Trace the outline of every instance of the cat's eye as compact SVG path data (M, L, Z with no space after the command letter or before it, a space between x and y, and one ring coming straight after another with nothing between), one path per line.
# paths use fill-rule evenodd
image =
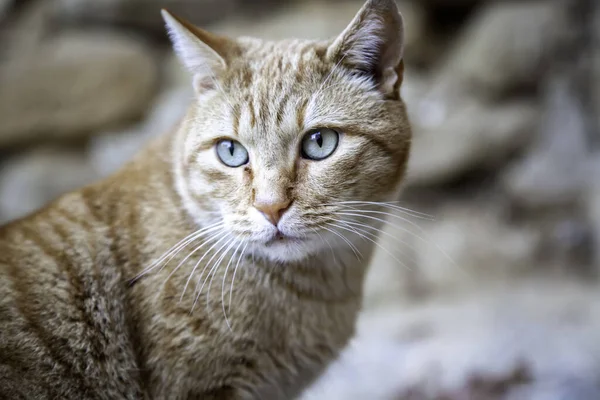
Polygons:
M218 156L222 163L228 166L233 168L238 167L247 163L249 159L248 153L244 146L238 142L233 140L225 139L219 141L216 145L216 151Z
M339 140L339 134L335 130L327 128L321 128L309 132L303 137L301 145L301 152L303 157L312 160L322 160L330 156L337 148Z

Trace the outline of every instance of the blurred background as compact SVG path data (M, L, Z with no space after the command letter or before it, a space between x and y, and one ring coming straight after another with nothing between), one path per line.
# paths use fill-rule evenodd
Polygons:
M398 2L406 22L406 77L402 90L414 128L414 145L405 192L398 204L432 216L420 218L396 211L391 217L374 258L366 288L366 300L356 339L340 359L304 397L308 399L483 400L600 400L600 24L600 0L493 1L489 0L407 0ZM192 99L189 78L172 55L158 10L163 6L211 31L236 36L326 38L339 34L361 6L363 0L0 0L0 223L33 211L62 193L110 174L128 160L149 138L171 129Z

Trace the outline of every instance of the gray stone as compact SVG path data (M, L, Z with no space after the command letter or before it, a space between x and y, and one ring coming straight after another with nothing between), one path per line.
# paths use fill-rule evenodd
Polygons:
M363 0L329 1L317 1L313 0L281 2L270 0L143 0L136 1L125 0L58 0L55 13L66 20L83 22L90 21L113 24L122 24L154 30L160 32L164 30L164 24L158 11L165 8L203 27L234 36L255 36L273 39L294 37L326 39L341 32L364 3ZM406 36L408 52L419 51L413 44L424 36L419 33L423 28L424 16L419 5L406 1L400 1L399 6L406 19ZM266 17L259 10L269 10ZM221 23L221 18L230 17Z
M517 227L506 224L493 208L479 203L447 205L435 214L435 220L420 219L407 213L391 209L387 211L393 215L384 226L384 233L380 237L380 246L376 249L365 286L365 303L368 309L385 305L391 306L404 301L429 295L472 288L483 282L503 281L534 272L536 257L541 237L535 229L530 227Z
M6 160L1 166L0 173L0 222L20 217L36 210L65 192L69 191L89 183L97 177L95 173L89 165L88 160L81 151L52 148L39 148Z
M548 57L565 33L565 25L562 20L564 12L559 1L521 1L489 2L475 15L473 20L461 34L447 61L442 68L441 74L459 88L470 91L476 90L484 94L494 96L516 89L536 85Z
M596 153L593 158L591 165L590 183L587 189L586 203L587 215L593 228L595 257L596 274L600 277L600 178L600 153Z
M0 21L4 20L8 14L9 9L13 6L14 0L0 0Z
M10 18L6 19L1 28L0 35L0 61L3 63L10 62L20 58L29 57L34 58L39 45L48 35L52 4L51 2L35 1L27 3L20 7L19 12L10 14ZM0 7L0 21L2 12L1 7L5 7L3 12L8 12L11 1L3 3L5 5ZM6 67L0 63L0 70Z
M488 104L469 98L453 98L449 95L430 94L426 94L415 101L407 100L409 113L413 127L414 138L407 179L409 185L421 186L438 184L450 181L467 172L477 169L495 167L505 161L507 157L528 143L534 132L538 114L536 105L526 100L518 100L505 104Z
M586 126L583 112L566 81L557 78L549 86L539 128L533 146L523 159L512 166L506 173L503 179L505 189L515 203L530 207L536 207L567 204L577 201L588 182L590 171Z
M112 25L124 25L157 32L164 30L164 23L160 14L160 8L166 8L175 13L189 19L198 24L206 24L221 18L232 13L240 1L235 0L110 0L57 0L55 12L62 21L84 25L90 23Z
M0 122L0 147L37 139L81 137L94 131L123 123L139 117L152 101L158 77L156 62L149 51L141 44L128 38L100 33L68 33L49 40L36 50L35 54L14 60L0 71Z
M114 172L130 159L150 140L159 135L166 134L175 127L183 115L193 95L192 89L183 87L169 90L161 94L150 111L146 120L126 130L102 133L91 138L89 150L91 165L99 175L106 176Z
M308 39L327 39L337 36L349 23L358 11L364 4L364 0L328 1L309 0L291 4L286 7L261 17L250 19L242 15L206 27L213 31L233 37L242 36L253 36L266 39L303 38ZM408 53L418 51L417 47L422 40L425 27L424 13L418 4L406 1L398 1L398 7L404 18L405 26L405 46Z
M480 377L484 382L513 382L515 395L520 386L512 378L521 369L521 376L529 376L528 393L546 394L546 397L513 397L518 400L533 399L546 400L579 399L579 397L560 397L566 395L597 393L597 372L600 367L600 346L596 338L600 323L600 297L597 286L588 287L572 280L550 281L535 281L522 279L504 284L492 281L459 291L451 295L439 295L424 301L402 304L398 303L364 313L359 320L356 338L339 359L304 396L303 400L404 399L483 399L467 395L474 378ZM506 400L506 397L482 397L486 399ZM582 400L592 400L596 398L581 397Z

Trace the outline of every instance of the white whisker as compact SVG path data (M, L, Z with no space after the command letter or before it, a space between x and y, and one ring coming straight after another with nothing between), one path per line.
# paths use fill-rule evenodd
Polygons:
M235 269L234 267L234 271L230 288L229 302L228 309L229 314L231 315L232 294L236 275L239 266L248 245L247 241L239 256Z
M181 250L194 241L220 227L224 223L218 222L203 228L187 236L181 240L164 253L163 255L153 262L146 268L141 272L131 281L134 282L145 275L149 273L154 269L161 264L166 260L165 265L167 265Z
M174 268L164 280L161 286L161 289L157 291L156 296L157 298L161 294L163 290L167 283L171 278L185 263L192 255L198 251L205 245L216 239L220 235L224 232L222 230L207 238L189 254ZM162 270L166 265L160 268ZM193 275L193 270L192 273Z
M182 293L180 297L180 303L183 299L184 295L191 280L196 270L202 261L210 252L215 246L228 236L227 232L223 230L211 238L212 240L207 241L194 250L195 253L205 245L218 238L219 238L202 256L197 262L194 266L184 286ZM189 254L182 262L187 260L193 253Z
M334 262L336 262L336 258L335 253L328 239L320 234L320 232L315 228L311 228L319 237L321 240L325 241L329 248L330 248L331 252Z
M351 241L348 240L345 236L340 233L335 231L335 230L327 228L326 227L322 226L322 228L338 236L339 237L348 244L354 253L357 258L359 260L363 258L362 254L360 252Z
M221 297L222 309L225 320L227 325L231 332L231 326L228 319L227 314L225 310L224 291L225 289L225 282L228 272L229 268L231 265L239 249L244 243L244 241L240 241L233 254L230 258L225 270L223 277L221 291Z
M420 227L411 221L407 219L400 216L394 214L381 211L367 210L359 210L352 213L342 211L337 214L343 215L354 216L362 218L366 218L379 221L383 223L387 223L400 230L402 230L412 235L427 244L433 244L447 259L449 261L455 266L458 266L447 253L436 243L426 239L419 235L408 229L392 223L384 219L370 216L365 214L380 214L396 218L408 223L412 226L418 229L422 234L427 235L424 229Z
M322 92L323 91L325 86L329 80L330 80L334 73L340 66L345 58L347 54L344 54L340 59L334 66L323 81L313 96L313 98L315 98L319 96Z
M225 256L226 255L228 254L231 249L236 244L235 240L235 236L230 242L230 244L227 248L222 254L219 259L215 262L215 266L213 267L214 271L210 280L209 283L207 290L207 293L206 306L208 312L209 304L209 296L212 283L213 280L219 267ZM233 256L233 254L231 258L230 256L230 263ZM211 276L210 270L208 276Z
M216 250L213 255L206 264L204 268L200 274L198 278L194 292L195 298L190 313L192 312L199 298L203 288L206 281L210 275L212 268L210 268L207 277L202 285L199 290L200 282L204 273L208 268L212 261L229 243L235 239L233 238L227 240L232 236L228 233L223 239L226 239L226 242L222 246ZM215 243L214 247L221 241Z
M412 269L408 266L380 244L374 240L360 233L353 229L338 224L332 223L327 223L327 224L335 226L341 229L344 229L352 232L358 235L358 236L371 242L380 248L393 258L396 261L401 265L410 270Z
M410 243L395 236L383 230L367 224L362 224L357 222L351 221L342 221L346 224L349 224L357 227L356 229L360 229L360 230L369 234L378 239L378 235L359 228L358 227L362 227L373 230L381 234L391 238L400 243L405 245L415 252L417 251L415 247ZM410 261L416 262L414 258Z
M360 205L362 204L367 205L379 206L384 207L391 208L398 211L415 218L428 220L433 221L436 219L433 216L407 208L398 206L390 203L393 202L384 202L362 201L341 201L339 202L322 204L325 206L347 206L351 204Z

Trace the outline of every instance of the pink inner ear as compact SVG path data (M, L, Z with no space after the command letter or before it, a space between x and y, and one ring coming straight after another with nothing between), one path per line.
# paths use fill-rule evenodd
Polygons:
M195 90L199 93L205 91L212 90L216 89L215 81L213 80L215 79L210 76L203 75L198 75L194 77L194 82L193 82Z

